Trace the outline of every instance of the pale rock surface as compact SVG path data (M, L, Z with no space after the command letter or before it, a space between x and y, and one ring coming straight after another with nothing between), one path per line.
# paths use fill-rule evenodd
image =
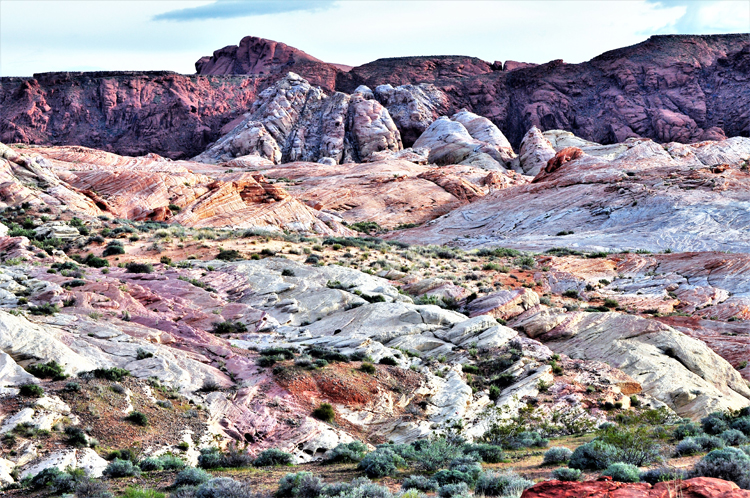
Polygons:
M62 471L69 467L73 469L83 469L89 477L101 477L103 471L109 463L101 457L93 450L89 448L75 449L60 450L52 453L38 462L26 466L20 475L22 479L28 476L33 476L45 469L55 467Z
M5 458L0 458L0 485L6 485L11 484L15 482L11 474L11 473L15 467L15 464L9 460L3 459Z
M644 391L666 404L682 416L699 418L717 410L738 409L748 405L750 398L750 390L736 370L701 341L689 337L664 324L639 317L617 313L587 313L581 312L567 313L557 311L566 318L553 328L536 337L555 351L579 359L604 361L631 376L643 386ZM544 325L536 325L532 316L520 321L526 329L539 331L549 327L551 313L541 313L540 320Z
M525 288L511 290L501 290L494 293L483 296L473 301L467 306L470 316L473 317L480 315L490 315L495 318L506 319L519 315L524 311L539 304L539 296L532 290Z
M501 162L506 165L510 163L516 156L510 143L497 126L485 117L475 114L464 109L452 116L451 119L460 123L466 128L471 137L496 149L500 155Z
M11 356L4 352L0 351L0 387L17 386L36 381L35 377L27 372L13 360Z
M409 146L423 133L432 122L440 116L446 114L449 106L449 98L433 84L423 84L414 85L401 85L394 88L389 84L375 86L374 96L381 104L387 108L395 124L399 128L404 145Z
M538 128L534 126L527 132L522 141L519 154L520 160L520 168L519 172L526 175L535 176L544 168L549 160L556 155L556 151Z

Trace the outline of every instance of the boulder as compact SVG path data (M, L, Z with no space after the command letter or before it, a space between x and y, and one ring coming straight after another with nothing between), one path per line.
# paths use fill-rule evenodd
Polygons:
M555 156L556 152L550 143L535 125L527 132L522 141L519 154L520 158L520 168L519 172L526 175L535 176L547 165L547 162Z
M97 454L93 449L87 448L83 449L69 449L56 451L50 454L39 461L26 466L21 473L21 478L25 478L29 476L33 476L48 468L55 467L64 472L67 468L84 470L88 476L94 478L101 477L103 471L109 463Z
M0 352L0 387L17 386L31 382L38 382L34 376L28 373L20 366L15 362L11 356L1 351Z
M389 84L376 86L374 93L376 99L387 108L394 122L398 128L405 146L409 148L436 118L447 113L448 106L448 97L434 85L430 84L413 85L409 84L394 87Z
M493 317L507 320L522 313L522 312L539 304L539 296L532 290L525 288L511 290L503 290L483 296L470 302L467 306L469 316L473 317L487 314Z

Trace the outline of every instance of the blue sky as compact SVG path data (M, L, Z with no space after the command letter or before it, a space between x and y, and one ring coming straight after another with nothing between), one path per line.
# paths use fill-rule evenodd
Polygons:
M568 62L582 62L611 49L638 43L653 34L698 34L750 32L750 0L715 0L499 1L279 0L100 0L77 1L55 0L0 0L0 76L27 76L37 72L72 70L169 70L192 74L195 60L248 35L265 37L292 45L328 62L358 65L381 57L452 54L471 55L490 61L516 60L541 63L561 58Z

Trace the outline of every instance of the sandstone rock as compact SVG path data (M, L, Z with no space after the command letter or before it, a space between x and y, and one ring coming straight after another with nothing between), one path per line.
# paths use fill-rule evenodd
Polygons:
M624 483L607 480L576 482L547 481L536 484L522 493L522 498L571 498L585 496L614 496L626 498L658 498L670 496L676 491L681 496L685 498L709 498L750 497L750 491L741 490L732 482L711 478L699 477L680 481L675 481L659 483L653 486L646 483Z
M34 229L34 231L37 237L58 239L63 240L71 240L80 237L80 234L77 228L73 227L62 222L48 222Z
M505 165L509 164L516 156L511 145L496 125L486 118L470 112L464 109L451 117L452 121L461 122L472 137L496 149L499 154L499 159Z
M40 461L36 463L26 466L21 473L21 479L29 476L33 476L45 469L55 467L62 471L68 468L75 469L83 469L89 477L101 477L103 471L109 463L101 457L93 450L89 448L83 449L74 449L62 450L54 452Z
M35 380L35 377L28 373L14 361L12 357L4 352L0 352L0 387L13 386L17 386L31 382Z
M685 149L696 150L698 146L686 146L678 153L672 148L666 148L647 140L630 140L622 144L627 149L612 160L587 154L537 179L535 183L503 189L456 210L432 224L394 234L400 241L441 244L460 236L459 243L466 246L501 244L505 247L541 251L560 246L562 241L568 247L593 251L639 250L662 251L669 248L674 251L715 250L745 252L744 234L741 228L749 219L747 213L747 183L739 163L717 175L700 162L695 154L684 154ZM742 150L742 157L750 157L750 139L734 138L733 150ZM719 142L699 146L705 150L719 146ZM510 213L505 209L510 204L517 207ZM549 158L556 153L549 147ZM571 232L562 239L560 233Z
M532 127L526 134L521 142L521 146L519 154L520 158L520 172L527 175L536 176L546 166L548 161L554 157L556 153L550 142L544 136L537 127Z
M507 319L517 315L530 308L539 304L539 297L534 291L524 288L510 291L506 290L502 290L479 298L471 302L467 307L471 317L488 314L496 318Z
M11 474L15 466L14 462L1 458L0 459L0 484L5 485L11 484L15 482Z
M493 146L487 145L473 138L463 124L443 116L433 122L422 134L413 145L417 148L426 148L430 150L429 161L438 165L459 164L473 165L476 161L479 168L489 169L504 170L504 166L486 153L492 149L499 155L497 151Z
M373 98L371 89L364 87L350 96L342 93L336 93L329 97L318 87L311 86L308 81L293 73L288 73L285 77L260 93L246 119L195 159L204 162L230 161L236 157L252 154L271 160L275 163L298 161L317 161L323 159L333 159L335 163L368 160L373 153L384 151L396 152L402 149L400 134L386 108Z
M644 318L616 313L572 313L549 331L536 337L555 351L576 358L604 361L626 373L642 385L645 392L668 405L680 415L699 418L713 411L747 407L750 391L738 373L725 361L708 348L703 342L690 338L668 326ZM524 329L538 327L530 316L524 323ZM540 321L549 323L549 315L541 314ZM542 330L547 326L541 325L537 328Z
M389 84L376 86L374 94L375 98L388 110L401 135L404 145L410 147L434 120L447 113L448 105L448 97L434 85L430 84L410 85L400 85L395 88Z

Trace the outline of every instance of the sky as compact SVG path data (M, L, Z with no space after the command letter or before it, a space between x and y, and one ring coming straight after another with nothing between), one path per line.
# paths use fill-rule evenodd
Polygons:
M0 76L23 76L52 71L133 70L168 70L189 74L195 72L194 61L222 47L237 44L242 37L252 35L287 43L327 62L358 65L380 58L416 55L471 55L491 62L509 60L542 63L559 58L572 63L586 61L605 51L641 42L654 34L705 34L750 32L750 0L599 0L577 1L553 0L499 1L289 0L0 0Z

